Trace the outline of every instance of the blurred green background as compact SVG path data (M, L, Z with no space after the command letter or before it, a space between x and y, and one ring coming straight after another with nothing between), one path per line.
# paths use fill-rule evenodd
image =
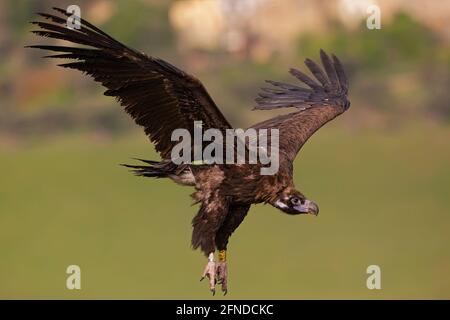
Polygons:
M128 45L170 61L200 78L234 127L245 127L277 113L251 111L253 100L265 79L292 81L287 73L289 67L303 68L304 57L317 59L319 47L338 54L350 76L352 108L347 113L316 133L295 161L295 185L321 206L319 217L288 216L270 206L256 205L231 239L229 247L229 296L234 299L388 298L450 298L450 124L449 82L450 78L450 1L370 1L244 0L222 1L205 0L159 1L155 0L115 1L77 1L83 16ZM29 34L35 11L49 11L54 4L63 7L76 3L61 1L6 0L0 3L0 103L0 298L92 298L183 299L211 298L206 284L198 282L206 260L200 253L190 250L191 220L197 210L188 195L193 191L168 181L137 178L118 165L134 157L159 159L151 144L112 98L104 97L100 85L74 71L58 69L55 61L41 60L43 53L24 49L24 45L46 42ZM82 267L82 290L67 290L65 269L73 263ZM366 6L375 3L381 7L382 25L380 30L366 29ZM381 290L366 289L366 268L373 264L381 266Z

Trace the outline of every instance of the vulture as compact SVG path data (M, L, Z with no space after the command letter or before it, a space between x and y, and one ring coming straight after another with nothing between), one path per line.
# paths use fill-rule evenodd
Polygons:
M319 206L294 187L293 174L293 161L304 144L314 132L349 108L350 103L347 97L349 83L341 63L335 55L329 55L320 49L321 67L310 59L304 61L312 76L292 68L289 73L301 82L302 86L267 80L270 86L262 89L256 100L256 110L265 110L290 107L294 111L256 124L250 127L256 130L265 130L277 129L279 137L279 168L275 174L261 175L262 161L250 164L206 163L174 163L170 152L178 142L172 140L172 132L177 129L184 129L192 133L195 121L201 121L203 129L215 129L223 132L233 128L221 112L201 82L196 78L162 59L150 56L126 46L84 19L80 19L80 27L75 29L67 27L67 18L71 15L61 8L54 8L55 14L37 13L43 20L30 22L38 27L33 33L39 36L58 40L58 45L32 45L28 47L52 51L56 53L45 57L68 59L58 66L79 70L90 76L106 88L105 95L115 97L137 124L141 126L161 157L160 161L141 160L143 165L126 165L137 175L146 177L167 178L181 185L193 187L195 191L192 195L195 202L199 204L199 211L192 221L192 237L191 244L194 249L200 248L208 260L201 279L207 277L209 290L214 294L218 284L225 295L228 283L226 253L229 238L246 216L252 204L264 203L269 204L283 212L291 215L304 214L318 215ZM61 40L70 42L76 46L61 45Z

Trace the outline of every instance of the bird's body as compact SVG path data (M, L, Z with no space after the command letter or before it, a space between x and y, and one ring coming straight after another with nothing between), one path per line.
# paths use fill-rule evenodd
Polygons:
M193 220L192 247L201 250L210 259L203 275L210 277L210 288L214 291L216 279L222 283L222 291L227 291L227 269L225 254L230 236L244 219L252 204L267 203L289 214L318 214L318 206L295 188L293 178L293 161L303 145L316 130L348 109L349 105L347 98L348 82L340 62L333 54L332 59L321 50L321 58L325 71L308 58L305 63L316 79L292 68L290 73L309 88L271 81L273 88L264 88L256 100L257 104L255 108L263 110L288 107L295 107L296 111L250 126L257 131L276 129L279 135L278 160L278 170L272 174L262 174L261 170L265 165L260 162L239 164L221 163L205 164L175 163L170 154L176 143L171 138L173 131L181 128L193 133L195 121L201 121L204 129L215 129L223 133L232 128L220 111L199 80L163 60L151 57L127 47L83 19L79 31L65 28L66 19L54 15L41 13L40 15L54 23L32 22L42 29L33 32L40 36L69 41L87 46L83 48L48 45L30 46L59 53L49 57L76 60L59 66L83 71L107 88L105 95L116 97L126 111L144 130L161 156L161 161L142 160L144 165L127 165L138 175L147 177L168 178L181 185L195 188L192 198L201 206ZM215 250L219 250L219 262L215 263L213 258ZM63 15L68 15L63 9L54 9Z

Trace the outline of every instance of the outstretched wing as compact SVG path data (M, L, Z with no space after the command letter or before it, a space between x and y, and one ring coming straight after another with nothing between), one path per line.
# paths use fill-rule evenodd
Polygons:
M314 76L316 81L299 70L291 69L290 73L303 83L307 85L309 88L273 81L266 81L274 86L273 88L264 88L256 99L257 105L255 109L265 110L288 107L296 107L301 109L295 112L279 116L257 124L251 127L257 129L279 129L280 148L280 156L284 156L286 160L292 162L303 145L313 133L325 124L348 109L351 103L347 100L348 86L348 81L341 63L334 54L331 59L322 49L320 55L325 72L314 62L309 59L304 60L306 65Z
M195 121L202 121L204 129L213 128L224 130L231 127L214 102L200 81L167 62L158 58L151 57L125 46L85 20L81 18L81 29L73 29L66 28L66 19L50 14L38 13L50 22L31 22L42 29L32 32L40 36L64 40L88 47L78 47L47 45L35 45L30 47L53 51L59 53L46 57L76 60L59 66L79 70L91 76L108 89L104 94L108 96L114 96L131 116L138 125L142 126L157 150L163 158L169 158L172 148L178 142L171 142L172 131L179 128L187 129L192 133ZM54 8L57 12L69 17L64 9Z

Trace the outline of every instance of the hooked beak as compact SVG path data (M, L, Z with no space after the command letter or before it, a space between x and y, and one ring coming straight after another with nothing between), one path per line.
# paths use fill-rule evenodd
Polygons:
M305 200L303 204L295 206L294 205L294 209L300 213L311 214L317 216L319 212L319 210L318 206L314 202L309 200Z

